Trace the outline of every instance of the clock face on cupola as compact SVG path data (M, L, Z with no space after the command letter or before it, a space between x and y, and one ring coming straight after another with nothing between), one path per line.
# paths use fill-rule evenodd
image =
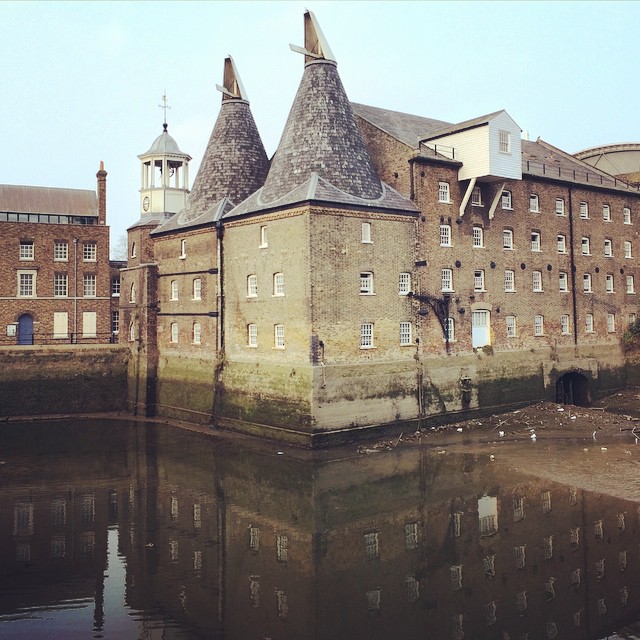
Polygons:
M166 122L166 117L168 108L166 95L162 95L162 104L157 106L163 109L164 120L163 131L156 139L147 152L138 156L142 163L142 176L140 194L141 213L145 218L151 215L155 217L165 218L183 209L186 205L189 187L188 164L191 159L189 155L181 151L176 142L168 133L168 126Z

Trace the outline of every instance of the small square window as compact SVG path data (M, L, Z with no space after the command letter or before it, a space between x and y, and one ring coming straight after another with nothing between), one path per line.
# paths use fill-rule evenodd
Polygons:
M97 258L97 247L96 243L92 242L87 242L89 243L84 243L83 248L83 261L88 261L95 262Z
M67 241L54 241L54 261L68 261L68 249L69 247Z
M21 240L20 242L19 259L22 260L34 260L34 241Z
M534 194L530 194L529 199L529 208L530 212L534 212L537 213L540 211L539 206L539 200L538 195Z
M362 323L360 330L360 348L363 349L373 348L374 345L373 340L373 323Z
M400 346L407 346L412 344L412 330L411 322L400 322Z
M440 181L438 184L438 202L443 203L450 203L450 186L448 182Z

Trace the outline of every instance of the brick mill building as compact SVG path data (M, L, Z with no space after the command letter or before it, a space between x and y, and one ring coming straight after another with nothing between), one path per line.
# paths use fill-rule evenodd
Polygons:
M0 325L2 329L0 345L15 345L109 342L114 340L113 322L117 331L118 311L117 296L112 296L112 286L117 291L118 273L112 271L109 261L109 228L106 224L106 172L101 162L97 176L97 191L0 184L0 269L2 273L0 288Z
M622 334L637 313L637 253L640 197L637 190L543 141L522 140L520 127L504 110L455 124L349 102L339 77L337 63L312 13L305 13L305 30L304 73L277 151L268 163L236 69L229 58L225 63L222 107L191 194L186 180L177 187L186 204L145 208L157 189L167 191L169 176L184 168L190 158L175 145L155 144L142 159L141 218L129 231L129 265L123 274L121 326L127 326L132 349L130 402L135 411L193 419L220 427L313 444L389 426L412 429L473 411L492 411L545 398L581 403L627 382ZM163 168L159 182L150 183L145 165Z

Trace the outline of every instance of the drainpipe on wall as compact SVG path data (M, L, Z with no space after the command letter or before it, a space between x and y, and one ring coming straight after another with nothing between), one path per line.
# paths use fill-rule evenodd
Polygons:
M570 277L572 297L573 327L574 341L574 345L578 345L577 310L576 275L575 257L574 248L574 224L572 198L572 188L569 188L568 200L569 198L569 239L570 261Z
M77 258L78 244L78 239L74 237L74 305L74 342L77 342L77 315L78 293L78 262Z

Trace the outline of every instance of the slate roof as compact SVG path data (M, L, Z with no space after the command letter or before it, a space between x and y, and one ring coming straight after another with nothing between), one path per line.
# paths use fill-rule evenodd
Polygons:
M151 235L158 235L215 223L223 217L223 215L233 208L233 204L226 198L223 198L207 209L195 215L191 209L187 207L180 212L172 216L167 220L151 232Z
M420 136L420 140L428 140L466 130L485 125L496 116L504 112L504 110L500 110L489 114L484 115L468 120L456 124L452 124L439 129L429 131Z
M235 203L241 202L263 185L269 169L269 161L247 101L240 99L225 99L222 103L218 116L189 196L188 211L185 215L185 222L191 217L199 217L225 198Z
M90 190L12 185L0 185L0 211L16 213L40 213L79 216L98 216L98 206L96 193Z
M451 123L429 118L356 103L351 103L354 113L413 149L418 149L418 140L431 132L451 126Z

